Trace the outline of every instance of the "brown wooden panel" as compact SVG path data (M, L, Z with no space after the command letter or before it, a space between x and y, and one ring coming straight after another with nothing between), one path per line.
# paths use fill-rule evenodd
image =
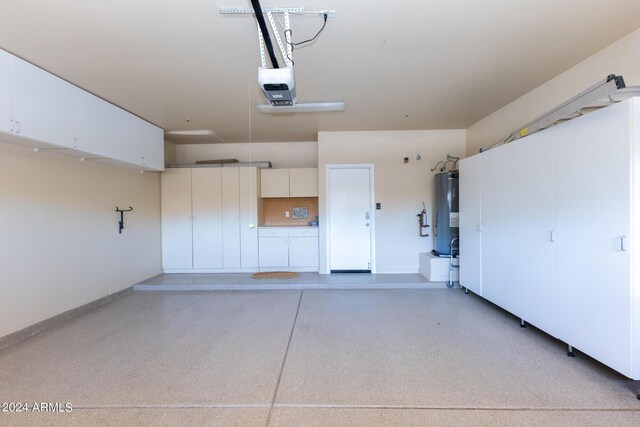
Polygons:
M263 217L262 226L302 226L306 225L318 215L318 198L268 198L262 199L263 205ZM309 212L309 218L303 219L292 219L292 212L294 207L307 207ZM289 218L285 217L285 212L289 212Z

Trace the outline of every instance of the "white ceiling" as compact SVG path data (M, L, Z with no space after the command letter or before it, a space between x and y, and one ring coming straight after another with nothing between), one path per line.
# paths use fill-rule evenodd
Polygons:
M465 128L640 26L640 0L416 0L412 1L262 0L263 6L303 6L308 10L336 9L337 17L329 20L324 32L313 45L298 49L294 54L298 102L346 100L346 112L274 116L257 113L255 104L264 102L257 84L258 48L255 20L251 16L231 17L218 14L218 7L250 7L249 0L2 0L0 19L0 46L166 129L212 129L226 142L241 142L252 141L314 141L318 130L389 130ZM294 42L312 36L323 22L318 16L293 16Z

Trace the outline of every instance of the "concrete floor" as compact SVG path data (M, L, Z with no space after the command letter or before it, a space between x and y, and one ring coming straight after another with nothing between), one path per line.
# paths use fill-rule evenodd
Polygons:
M575 359L566 358L564 345L532 327L521 329L517 319L475 295L466 295L458 289L411 289L403 290L313 290L186 292L137 292L15 346L0 352L0 395L3 402L71 402L74 409L70 414L0 413L0 425L269 425L278 426L325 425L640 425L640 402L635 398L636 384L578 352Z

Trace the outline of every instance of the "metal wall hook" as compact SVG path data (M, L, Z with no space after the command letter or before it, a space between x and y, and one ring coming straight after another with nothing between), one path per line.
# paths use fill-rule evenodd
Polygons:
M119 234L122 234L122 230L124 229L124 212L129 212L133 211L133 207L129 206L129 208L124 210L120 209L116 206L116 207L115 211L120 213L120 220L118 225L119 227Z

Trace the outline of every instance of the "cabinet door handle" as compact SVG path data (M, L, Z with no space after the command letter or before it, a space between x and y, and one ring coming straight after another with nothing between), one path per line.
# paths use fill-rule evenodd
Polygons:
M625 235L623 235L619 237L620 243L620 251L627 251L627 236Z
M482 223L477 223L477 231L480 232L482 231Z
M15 133L16 131L16 133L20 133L20 121L15 121L16 127Z
M550 242L555 242L555 230L550 230L549 232L549 236Z

